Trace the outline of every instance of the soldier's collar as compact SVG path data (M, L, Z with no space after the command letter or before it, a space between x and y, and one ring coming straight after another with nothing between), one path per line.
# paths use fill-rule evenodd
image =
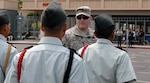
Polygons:
M42 37L39 42L38 44L49 44L62 46L63 45L60 39L59 39L55 37L50 37L46 36L48 37Z

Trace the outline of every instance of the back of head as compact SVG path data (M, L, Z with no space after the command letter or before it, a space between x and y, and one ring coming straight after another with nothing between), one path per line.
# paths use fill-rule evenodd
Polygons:
M94 18L95 24L95 28L96 36L99 38L106 38L106 39L110 36L114 29L115 29L113 20L112 19L111 15L107 14L103 14L99 15Z
M60 25L64 23L65 21L66 23L66 19L67 17L65 12L60 6L57 2L54 2L50 3L46 9L42 12L41 19L42 25L47 28L52 29L55 27Z
M0 30L1 28L4 24L8 24L9 23L9 19L7 13L5 12L0 12Z

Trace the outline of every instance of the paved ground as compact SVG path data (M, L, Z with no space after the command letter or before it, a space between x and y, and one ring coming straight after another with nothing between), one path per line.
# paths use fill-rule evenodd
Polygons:
M140 45L134 45L131 47L125 46L127 45L122 45L122 46L126 51L127 49L127 51L131 58L131 60L133 64L133 66L135 70L137 77L138 78L136 83L150 83L150 53L149 49L150 51L150 46ZM10 43L12 43L16 46L19 51L20 51L24 48L28 46L35 45L37 44L38 40L35 41L31 40L27 40L29 41L23 40L25 41L10 41ZM114 46L117 46L115 43Z
M17 51L20 51L27 47L37 45L39 40L18 40L14 41L9 41L9 43L12 43L14 47L15 47L19 50Z
M9 42L14 44L18 44L31 45L36 45L37 44L39 40L17 40L15 41L9 41ZM125 48L132 48L145 49L150 49L150 45L132 45L132 47L130 47L126 45L123 44L122 47ZM114 46L116 46L118 45L114 43Z
M128 54L130 55L132 63L136 73L137 77L137 82L135 83L150 83L150 50L149 52L150 49L143 49L135 48L137 49L133 48L128 48Z

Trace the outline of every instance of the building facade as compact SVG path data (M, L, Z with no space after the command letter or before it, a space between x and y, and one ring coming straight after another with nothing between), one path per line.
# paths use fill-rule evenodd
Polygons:
M16 18L18 14L18 0L0 0L0 12L7 12L8 15L10 19L11 27L10 25L11 29L10 27L11 31L11 33L15 36L17 36L17 30L16 32L17 26L17 19Z
M0 9L15 10L18 10L18 0L0 0Z
M150 41L150 5L150 0L22 0L22 5L21 12L23 12L26 21L24 26L26 29L27 30L31 28L32 28L32 32L37 32L33 34L35 35L39 34L40 18L39 19L42 10L50 3L53 1L58 1L59 3L67 13L68 15L68 21L67 19L68 28L74 26L75 22L75 17L74 19L75 14L75 10L77 7L85 5L90 7L92 10L92 15L93 17L99 14L103 13L107 13L111 14L116 25L116 30L120 30L119 29L123 30L123 31L126 36L129 31L134 31L138 38L138 32L141 30L143 30L145 34L144 35L144 39ZM28 15L30 11L31 12L37 13L32 15L33 16ZM94 25L93 24L89 25L93 28L94 28ZM6 1L16 1L14 0L3 0Z

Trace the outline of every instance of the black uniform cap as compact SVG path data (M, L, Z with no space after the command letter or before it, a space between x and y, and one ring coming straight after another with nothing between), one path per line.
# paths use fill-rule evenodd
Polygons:
M60 6L57 2L53 2L51 3L50 3L46 9L42 12L41 19L42 25L48 28L55 28L53 27L57 26L66 21L67 16L66 13Z
M3 12L1 12L0 15L0 27L5 24L8 24L9 23L9 19L7 13Z
M110 14L103 14L96 16L94 20L95 20L95 30L96 34L102 37L108 37L110 35L111 31L115 29L114 24L114 23Z

